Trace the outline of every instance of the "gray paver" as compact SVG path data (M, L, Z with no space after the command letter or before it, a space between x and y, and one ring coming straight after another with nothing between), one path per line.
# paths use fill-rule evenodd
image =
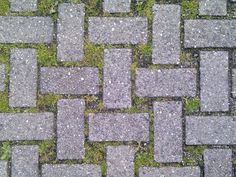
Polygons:
M84 143L84 116L85 104L84 100L80 99L73 99L69 100L62 100L58 101L57 108L58 112L57 113L57 158L60 159L81 159L83 158L85 154Z
M201 168L192 166L193 167L164 167L160 168L144 167L140 168L139 173L139 177L200 177L200 169Z
M101 168L97 165L91 165L87 164L81 165L67 165L63 164L53 165L45 164L47 165L42 165L42 177L62 177L101 177Z
M4 141L11 140L9 141L20 140L45 140L54 138L54 117L53 113L1 113L0 116L0 141Z
M235 47L236 45L236 20L185 20L184 23L184 29L185 33L184 35L185 37L184 44L186 48L194 48L215 47Z
M107 149L107 156L106 160L107 166L107 177L134 177L134 162L135 150L133 147L129 146L108 146Z
M228 144L228 145L232 144L236 144L236 139L234 135L236 134L236 122L235 120L234 122L232 117L219 117L215 116L209 117L210 116L200 117L202 116L197 117L191 116L193 117L186 117L186 144L189 145L204 145L202 144L211 145L221 145Z
M104 60L105 64L104 69L104 84L103 95L104 105L108 108L126 108L131 106L131 76L130 69L132 60L131 57L132 53L130 49L106 49L105 52Z
M229 82L228 75L229 67L228 56L228 52L224 51L201 51L200 54L201 59L200 64L200 81L201 107L201 111L207 111L211 112L218 111L228 111L229 109Z
M176 102L172 101L170 102L155 102L154 105L154 157L155 161L160 162L166 163L173 162L181 162L182 160L182 156L183 152L182 147L183 142L182 139L183 134L182 125L182 102Z
M85 16L84 8L84 4L75 4L63 3L58 6L59 17L57 29L57 40L58 44L57 51L57 60L60 61L79 61L83 59L84 54L83 50L84 42L83 43L84 37L84 14Z
M180 60L180 6L178 5L154 5L153 8L153 43L152 62L155 64L178 64Z
M41 93L46 94L46 93L63 94L97 94L99 91L99 72L97 68L86 67L80 68L74 67L76 68L69 68L63 67L59 68L51 67L42 67L40 70L40 87Z
M37 0L10 0L10 10L16 12L25 12L36 11L37 9L37 2L38 4Z
M11 176L14 177L39 177L39 171L38 166L39 156L38 152L39 150L38 146L29 146L25 145L27 146L13 146L12 148L11 167Z
M99 44L139 44L139 43L143 44L147 43L147 26L148 26L147 22L147 18L143 17L90 17L89 20L89 39L92 43Z
M8 165L7 161L4 161L0 160L0 177L8 177Z
M222 16L227 15L227 0L200 0L199 5L199 15L205 15L218 16Z
M194 69L188 69L184 68L178 69L154 69L138 68L136 71L136 94L141 97L148 97L169 96L177 97L186 96L190 96L194 97L196 94L196 70Z
M100 113L98 114L89 114L89 140L92 141L99 141L97 142L104 141L139 141L137 142L144 141L149 141L149 117L147 113L134 114L118 113Z
M5 65L1 64L0 65L0 91L4 91L5 89L5 80L6 76L5 71Z
M12 49L11 51L10 64L10 84L9 101L9 105L12 107L36 107L37 91L37 65L36 50L34 49Z
M236 69L232 69L232 93L233 97L236 97Z
M130 10L131 0L104 0L103 4L104 12L113 13L121 13L130 12Z
M4 16L0 17L0 43L51 43L53 38L53 23L51 18L49 17L30 17L10 16Z
M206 149L204 152L204 176L207 177L232 177L232 150L228 149Z

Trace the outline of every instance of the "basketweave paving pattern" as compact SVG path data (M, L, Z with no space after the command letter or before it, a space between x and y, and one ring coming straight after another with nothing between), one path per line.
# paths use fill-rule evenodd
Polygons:
M55 19L49 15L37 15L39 3L37 0L9 0L9 12L0 18L0 56L4 54L3 46L8 46L7 62L0 64L0 88L2 100L7 99L7 111L0 112L0 140L1 146L0 177L135 177L235 177L236 129L235 113L236 81L236 69L234 69L234 50L236 46L236 20L228 16L230 6L235 5L233 1L221 0L205 0L195 1L198 6L198 18L186 19L182 16L184 6L182 1L164 3L151 0L142 1L116 0L92 1L102 6L103 15L86 16L88 2L56 2L51 10ZM54 52L57 62L44 66L38 58L41 49L37 46L51 46L56 45ZM99 50L87 50L95 62L102 62L102 65L81 64L86 58L87 45L94 46ZM151 9L151 13L144 15L131 13L135 7ZM150 60L145 61L145 52L137 52L136 48L151 51ZM43 100L50 97L55 99L49 103L53 109L41 105ZM102 50L102 61L95 55ZM47 147L45 142L53 142L53 147ZM47 59L47 53L42 56Z

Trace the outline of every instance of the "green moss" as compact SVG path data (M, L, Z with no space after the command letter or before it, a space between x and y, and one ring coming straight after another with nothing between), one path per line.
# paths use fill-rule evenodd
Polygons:
M144 45L138 45L137 47L140 52L139 52L142 57L151 57L152 51L152 44L148 43L150 44Z
M9 106L8 99L8 93L6 92L0 92L0 98L1 96L0 103L0 111L1 113L5 112L9 112L9 108L8 104Z
M143 1L141 0L136 3L135 11L137 12L137 16L143 16L147 17L149 24L151 24L153 16L152 13L152 8L155 3L155 0L149 0Z
M58 95L47 95L43 96L41 94L38 98L38 100L37 105L38 107L41 111L45 111L56 112L56 104L59 99L62 99L62 96Z
M99 16L101 15L103 10L102 3L103 3L102 0L83 0L83 1L85 4L85 10L87 18L89 16Z
M192 54L187 52L182 52L180 56L180 62L182 63L191 61L192 58Z
M48 141L43 141L39 143L39 159L40 163L50 163L56 159L56 145L55 141L51 140L46 140Z
M4 143L0 144L0 160L10 161L8 160L10 160L11 148L11 143L9 142L2 142Z
M184 109L186 113L192 113L198 110L199 110L200 106L200 99L198 98L190 99L184 98Z
M7 0L0 0L0 16L4 16L8 14L7 13L9 12L9 1Z
M56 51L56 45L54 44L50 45L40 45L34 46L37 50L37 56L38 64L41 66L57 66Z
M182 13L182 17L185 19L193 19L197 18L198 14L198 4L199 4L198 0L182 0L181 3Z
M194 165L202 166L203 164L203 151L207 148L204 146L187 146L185 149L185 151L183 161L183 165L196 166Z

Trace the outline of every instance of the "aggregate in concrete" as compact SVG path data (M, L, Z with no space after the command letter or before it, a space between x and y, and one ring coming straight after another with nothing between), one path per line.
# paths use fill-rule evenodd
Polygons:
M10 10L14 12L27 12L36 11L37 9L38 0L10 0Z

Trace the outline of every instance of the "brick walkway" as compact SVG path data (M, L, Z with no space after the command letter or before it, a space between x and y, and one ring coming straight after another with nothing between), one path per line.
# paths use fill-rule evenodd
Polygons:
M0 111L0 177L135 177L236 177L235 167L236 141L236 98L236 75L234 51L236 47L236 20L227 16L229 6L234 3L226 0L200 0L198 7L198 17L194 19L182 19L182 3L168 4L153 3L151 17L132 14L132 8L136 3L129 0L103 0L104 16L86 16L86 3L58 3L56 21L50 16L27 16L21 14L37 12L39 2L35 0L10 0L10 15L0 16L0 46L8 46L9 54L7 61L0 64L0 92L7 94L8 111ZM56 61L54 65L41 64L38 60L39 52L37 46L42 45L49 46L56 43ZM87 54L85 50L88 43L103 51L102 67L95 64L81 65ZM54 109L41 106L41 97L54 97ZM150 62L142 53L134 51L141 46L151 46ZM49 141L54 143L55 147L47 149L42 148L42 144ZM8 151L4 148L4 144L9 144ZM42 161L42 153L48 159ZM94 64L99 59L94 55ZM102 154L102 158L97 159L98 153ZM4 53L0 49L0 56ZM102 150L96 148L103 146ZM5 157L6 152L9 158Z

